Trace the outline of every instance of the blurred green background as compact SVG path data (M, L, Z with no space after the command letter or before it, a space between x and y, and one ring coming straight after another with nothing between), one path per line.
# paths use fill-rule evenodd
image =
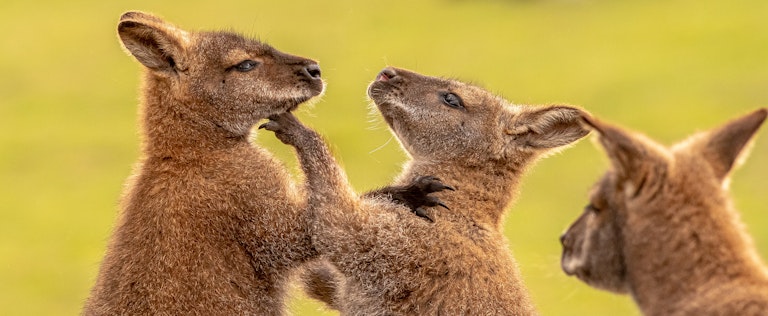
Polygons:
M327 137L355 187L362 191L387 184L399 171L404 157L382 120L369 108L364 89L382 67L392 64L432 75L447 76L476 82L516 103L539 104L561 102L579 105L607 120L639 131L668 144L768 103L768 1L661 0L641 1L560 0L542 1L355 1L133 1L129 5L110 1L31 1L5 0L0 3L0 263L0 315L76 315L92 285L114 221L123 184L139 154L136 120L140 65L122 51L115 32L118 17L124 10L137 9L156 13L186 29L230 29L264 40L281 50L319 60L329 87L322 101L299 112L301 117ZM587 140L539 163L525 179L520 199L506 218L506 234L536 304L544 315L638 315L631 299L591 289L560 271L558 235L580 213L590 186L608 165L602 154ZM768 128L763 127L749 161L733 176L732 193L762 256L768 258L768 211L765 207L768 179ZM288 148L275 142L272 135L259 132L256 140L272 149L295 170L295 162ZM320 305L299 297L290 304L295 315L321 315Z

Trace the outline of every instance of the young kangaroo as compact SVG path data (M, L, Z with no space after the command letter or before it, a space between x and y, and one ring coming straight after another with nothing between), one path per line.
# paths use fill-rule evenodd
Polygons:
M766 117L767 109L761 109L707 132L698 134L679 144L667 149L644 137L631 133L586 116L585 122L600 134L599 138L613 166L596 185L589 205L561 238L563 246L562 267L566 274L574 275L591 286L618 293L630 293L645 315L768 315L768 271L761 262L730 201L727 190L729 173L738 163L742 152Z
M83 310L84 315L283 315L285 284L290 269L315 256L303 210L305 201L295 189L284 167L266 151L249 143L249 133L254 123L273 114L292 110L301 103L321 93L324 87L317 62L283 53L265 44L229 32L187 32L146 13L130 12L121 15L117 34L128 52L146 67L143 86L142 127L143 136L142 157L122 199L122 209L95 284Z
M412 216L409 209L382 197L388 192L358 197L350 187L343 173L318 135L303 126L290 114L273 117L265 127L276 132L277 137L296 148L307 181L309 213L313 223L313 242L317 249L344 277L335 284L332 272L321 274L311 281L319 281L309 286L314 295L349 315L536 315L502 231L504 212L514 199L520 179L527 168L542 154L580 139L589 132L580 124L580 110L566 106L526 107L514 105L480 88L456 81L429 77L400 69L385 68L369 87L369 94L411 158L395 185L415 184L424 195L447 188L430 174L455 187L456 193L441 192L414 205L428 206ZM429 206L440 206L442 200L451 210L438 210ZM328 294L335 286L340 288L335 296ZM324 283L321 278L332 279Z

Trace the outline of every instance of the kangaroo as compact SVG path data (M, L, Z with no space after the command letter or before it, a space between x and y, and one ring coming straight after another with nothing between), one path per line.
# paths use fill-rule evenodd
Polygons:
M273 117L263 127L275 132L280 141L295 147L306 179L308 194L309 219L313 224L313 244L335 269L317 274L308 288L319 292L310 294L325 301L347 315L531 315L536 313L501 229L505 210L513 201L521 178L527 168L543 154L576 141L589 133L580 123L580 109L567 106L530 107L514 105L480 88L457 81L430 77L397 68L385 68L369 87L368 93L390 127L412 159L406 165L394 185L417 184L423 195L409 200L424 208L416 212L382 196L387 193L357 196L350 187L344 174L317 133L303 126L289 113ZM451 209L438 211L435 206L446 205ZM452 185L456 192L451 192L444 183ZM343 275L342 280L332 280L337 275ZM334 295L328 294L334 287L338 292Z
M575 276L591 286L617 293L626 293L632 296L645 315L768 315L768 271L759 258L728 196L729 174L745 155L745 149L766 117L767 109L760 109L707 132L697 134L670 148L666 148L641 135L629 132L587 116L583 120L599 134L599 140L613 166L594 187L588 206L561 238L563 247L562 268L566 274Z
M315 61L283 53L265 44L228 32L187 32L148 13L128 12L120 17L117 32L126 50L144 66L141 119L143 136L142 157L124 192L120 214L97 278L83 311L83 315L284 315L286 283L291 269L316 255L304 217L305 201L301 192L295 189L285 168L268 152L249 143L249 134L254 124L273 114L289 111L323 91L320 69Z

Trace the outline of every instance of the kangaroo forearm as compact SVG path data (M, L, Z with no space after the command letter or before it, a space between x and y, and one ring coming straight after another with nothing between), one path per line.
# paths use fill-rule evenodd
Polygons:
M352 201L355 195L349 186L346 176L343 171L335 160L320 136L316 133L312 133L306 140L303 145L296 147L299 162L306 178L309 206L327 205L331 207L344 205L346 201Z

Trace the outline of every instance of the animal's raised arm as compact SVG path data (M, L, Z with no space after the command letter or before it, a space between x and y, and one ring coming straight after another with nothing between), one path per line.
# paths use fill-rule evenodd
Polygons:
M333 157L325 143L318 133L306 127L289 111L282 114L270 116L269 122L262 124L259 128L267 129L274 132L277 138L286 144L293 146L297 152L300 165L306 177L306 184L309 195L308 204L315 207L322 206L333 206L338 209L352 209L352 205L358 198L349 185L345 174Z

